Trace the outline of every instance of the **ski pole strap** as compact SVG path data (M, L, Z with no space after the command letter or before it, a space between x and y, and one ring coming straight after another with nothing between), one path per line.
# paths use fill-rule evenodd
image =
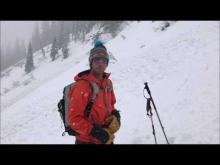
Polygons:
M151 100L151 98L147 98L147 108L146 106L147 112L147 114L150 118L153 114L152 113L152 109L150 104Z
M147 81L146 83L143 84L145 84L145 88L150 96L151 94Z

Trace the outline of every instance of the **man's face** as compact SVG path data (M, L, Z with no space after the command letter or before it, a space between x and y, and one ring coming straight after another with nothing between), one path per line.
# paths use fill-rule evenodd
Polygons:
M95 57L92 62L92 69L95 73L99 74L103 74L105 70L106 69L108 64L108 60L106 58L100 57Z

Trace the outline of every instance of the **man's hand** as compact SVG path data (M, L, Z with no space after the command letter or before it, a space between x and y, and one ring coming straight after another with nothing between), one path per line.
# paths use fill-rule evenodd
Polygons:
M112 144L114 139L114 135L110 133L110 131L108 129L104 128L100 125L94 125L91 131L90 135L94 137L104 144Z
M114 138L115 138L114 134L111 134L109 130L105 128L103 129L108 133L109 137L108 141L104 144L113 144Z
M111 134L113 134L117 132L119 130L120 126L120 115L118 111L116 110L115 110L112 115L111 115L106 119L105 123L106 127Z

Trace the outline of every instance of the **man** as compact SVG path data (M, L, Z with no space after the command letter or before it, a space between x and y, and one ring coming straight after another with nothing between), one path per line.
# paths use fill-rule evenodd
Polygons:
M89 61L90 69L79 73L74 78L76 82L74 89L70 91L70 98L68 119L70 124L70 127L80 134L76 136L75 144L113 144L114 136L115 132L117 132L120 127L120 116L119 111L115 109L114 104L116 103L116 99L114 93L112 83L109 78L110 74L105 72L109 62L109 56L107 52L106 47L100 41L96 41L95 46L90 52ZM99 91L97 95L88 117L86 117L84 113L87 105L89 101L92 96L92 89L88 81L94 81L99 88Z

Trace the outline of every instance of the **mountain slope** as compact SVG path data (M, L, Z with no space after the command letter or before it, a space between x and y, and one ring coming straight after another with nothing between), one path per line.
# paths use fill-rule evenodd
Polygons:
M173 24L164 31L157 31L155 22L135 22L125 29L115 38L109 41L106 45L107 49L113 54L117 61L110 63L107 71L112 73L111 76L116 94L117 102L116 107L121 110L122 124L120 131L116 135L115 144L149 144L154 143L151 124L146 114L146 101L143 95L144 82L148 82L161 119L170 142L175 144L196 143L219 143L219 31L219 22L177 22ZM13 98L21 98L17 101L10 102L10 98L5 94L3 101L8 104L1 115L1 143L73 143L74 137L65 136L61 136L62 132L60 119L57 109L57 102L62 96L62 91L63 87L72 81L75 74L88 68L88 52L91 48L90 42L86 45L75 45L75 47L73 42L70 46L72 54L76 55L61 63L59 60L54 63L43 65L33 73L36 80L38 82L37 88L32 81L28 91L23 98L21 94ZM166 143L155 114L153 115L158 143ZM46 76L40 82L38 77L45 74L51 77ZM26 88L23 87L19 89L19 93ZM14 90L10 92L13 95Z

